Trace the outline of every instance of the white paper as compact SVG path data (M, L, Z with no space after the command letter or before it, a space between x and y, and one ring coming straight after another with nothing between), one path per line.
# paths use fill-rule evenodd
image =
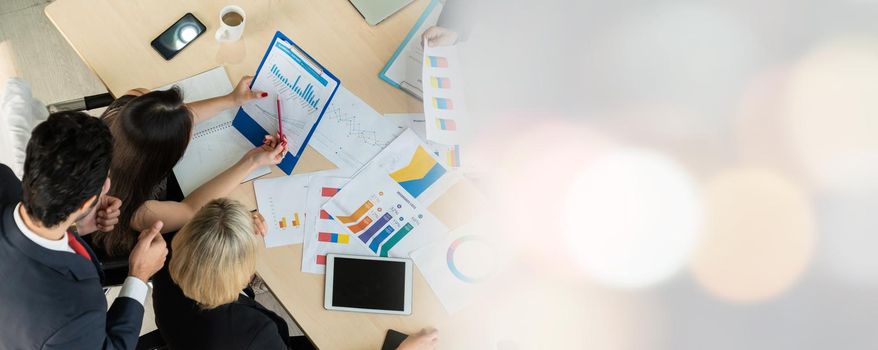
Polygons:
M245 138L232 128L231 123L234 117L234 109L223 110L215 116L194 126L193 136L183 156L174 167L174 172L182 191L185 196L238 162L244 154L254 148ZM175 85L180 88L187 103L224 95L232 91L233 87L229 80L224 67L221 66L178 82L161 87L159 90L165 90ZM257 177L270 173L270 169L266 167L260 167L246 177L245 182Z
M353 241L354 237L347 232L344 226L321 208L341 188L351 179L338 177L312 176L308 186L308 194L306 200L306 212L305 231L302 259L302 272L321 274L325 273L325 255L331 253L357 255L374 255L366 247Z
M479 223L473 222L450 232L439 240L413 252L411 257L445 309L451 314L455 313L470 304L482 294L485 285L501 265L501 247L493 243L497 240L485 234L490 230Z
M422 77L424 114L426 118L426 131L427 139L445 145L459 145L464 138L463 132L466 130L467 122L464 79L463 79L461 63L456 46L424 47L424 61Z
M426 145L411 130L406 130L385 149L322 208L343 224L348 233L353 235L352 239L369 248L373 255L397 257L406 257L414 250L441 237L448 230L418 199L418 197L436 197L435 192L447 187L448 171L429 151Z
M402 131L386 120L377 112L343 86L341 86L328 107L309 144L312 147L336 165L341 170L335 174L341 176L352 176L394 140Z
M384 115L385 120L396 125L400 132L400 133L406 129L410 129L420 138L425 141L427 140L426 135L425 118L423 113L388 113Z
M305 204L310 174L299 175L289 176L258 180L254 182L254 189L256 196L258 210L265 218L268 232L265 238L266 248L274 247L299 243L303 243L304 223L306 219Z
M420 138L424 141L430 149L432 153L438 157L446 167L453 168L457 168L461 166L460 155L460 145L445 145L427 140L426 131L426 120L424 114L399 113L397 114L385 114L385 119L394 124L402 131L407 128L412 130Z

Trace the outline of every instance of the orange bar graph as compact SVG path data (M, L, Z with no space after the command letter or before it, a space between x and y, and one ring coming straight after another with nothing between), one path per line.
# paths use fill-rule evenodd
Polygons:
M284 229L287 227L287 222L285 217L282 217L278 224L279 226L279 228Z
M363 220L358 223L354 225L349 226L352 232L357 233L358 233L367 227L372 223L372 221L371 217L366 216Z
M373 203L368 200L358 208L352 215L348 216L338 216L337 219L341 222L345 224L349 224L354 222L364 215L367 211L373 207Z
M292 226L294 227L298 227L300 224L299 216L298 213L294 213L293 221L292 222Z

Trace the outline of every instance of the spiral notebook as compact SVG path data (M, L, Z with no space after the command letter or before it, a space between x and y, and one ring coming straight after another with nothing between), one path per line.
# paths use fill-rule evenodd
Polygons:
M188 146L183 157L174 168L174 173L179 183L183 194L187 196L200 186L224 171L239 161L244 154L253 148L249 141L232 127L235 110L227 110L195 126L193 137ZM175 85L182 90L185 102L197 101L226 94L232 91L233 87L223 66L208 71L160 88L167 89ZM245 182L272 172L269 167L262 167L257 169L245 178Z

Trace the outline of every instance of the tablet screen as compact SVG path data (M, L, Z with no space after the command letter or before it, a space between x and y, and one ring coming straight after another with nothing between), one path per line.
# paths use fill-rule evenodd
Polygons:
M405 295L406 264L403 262L344 258L338 257L334 258L332 305L338 307L347 307L369 309L404 311Z

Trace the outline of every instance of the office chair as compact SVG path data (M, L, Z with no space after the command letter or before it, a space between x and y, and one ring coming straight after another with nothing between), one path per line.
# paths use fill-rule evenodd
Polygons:
M102 93L104 94L93 95L75 99L54 103L47 106L47 110L51 113L66 111L85 111L105 107L112 103L114 100L113 96L109 93Z

